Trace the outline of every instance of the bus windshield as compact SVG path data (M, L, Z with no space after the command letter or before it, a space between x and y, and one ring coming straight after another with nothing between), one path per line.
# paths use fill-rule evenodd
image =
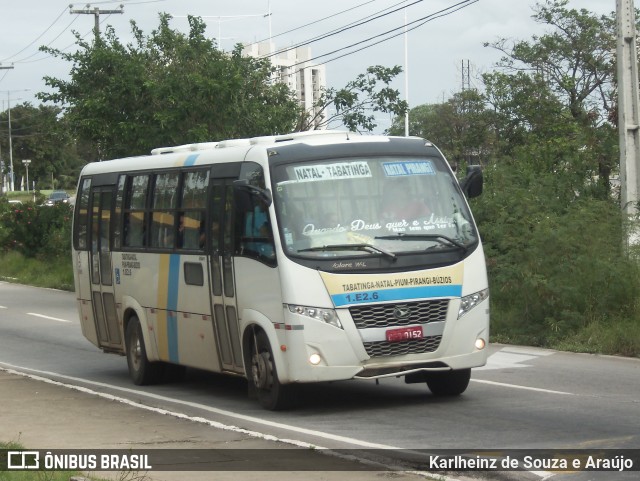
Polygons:
M380 157L334 159L281 165L275 167L273 175L276 209L286 255L314 258L378 255L394 257L398 255L438 251L444 249L466 251L479 240L465 201L454 177L443 159L436 157L424 157L416 158L380 156Z

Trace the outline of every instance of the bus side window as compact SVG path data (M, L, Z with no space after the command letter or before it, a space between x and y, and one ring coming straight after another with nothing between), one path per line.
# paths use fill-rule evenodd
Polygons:
M205 229L204 212L196 211L179 212L179 220L177 242L177 247L180 249L185 249L194 250L203 249L205 245Z
M78 197L76 209L76 218L74 228L75 229L74 238L75 246L77 250L88 250L87 240L88 236L89 214L88 208L89 204L89 194L91 183L91 178L83 179Z
M126 183L125 196L125 206L123 218L124 241L123 245L127 247L143 247L145 243L145 213L147 193L149 182L149 175L136 175L130 177Z
M178 223L177 240L177 248L189 250L204 250L206 246L206 219L207 193L209 182L209 170L205 170L193 171L182 173L182 194L179 202L180 207Z

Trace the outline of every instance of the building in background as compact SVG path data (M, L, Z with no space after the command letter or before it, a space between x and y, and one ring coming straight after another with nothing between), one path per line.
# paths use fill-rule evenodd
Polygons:
M268 57L275 68L274 79L287 85L291 91L295 92L299 102L312 116L316 114L314 105L320 97L322 90L326 88L325 65L316 65L311 62L311 49L307 47L294 48L281 52L276 51L273 42L265 41L246 45L243 49L243 54L257 58ZM318 119L314 128L309 130L326 128L320 125L322 119Z

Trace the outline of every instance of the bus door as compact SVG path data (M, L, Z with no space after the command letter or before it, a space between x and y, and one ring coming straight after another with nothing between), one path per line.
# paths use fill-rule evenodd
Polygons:
M237 301L235 285L233 253L234 223L234 189L233 182L238 179L240 171L240 163L230 163L213 167L212 183L211 216L211 254L212 298L214 318L214 332L217 342L219 359L223 370L239 373L244 373L244 363L242 357L240 333L237 310Z
M113 347L120 348L122 343L115 302L110 248L111 226L111 212L114 194L113 186L104 186L92 189L90 199L91 224L90 237L91 294L97 333L100 347Z

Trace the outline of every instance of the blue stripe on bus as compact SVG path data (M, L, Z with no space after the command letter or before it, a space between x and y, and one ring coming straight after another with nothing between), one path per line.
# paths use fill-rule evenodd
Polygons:
M198 158L199 154L192 154L188 156L184 163L184 166L192 166L194 165L197 158Z
M167 334L169 360L177 364L179 360L177 319L178 303L179 279L180 271L180 254L170 254L167 293L167 309L168 313L167 320Z
M415 299L442 297L460 297L462 292L462 285L446 285L444 286L424 286L405 288L375 290L361 291L349 293L337 294L331 296L335 306L340 306L347 305L386 301L411 301Z

